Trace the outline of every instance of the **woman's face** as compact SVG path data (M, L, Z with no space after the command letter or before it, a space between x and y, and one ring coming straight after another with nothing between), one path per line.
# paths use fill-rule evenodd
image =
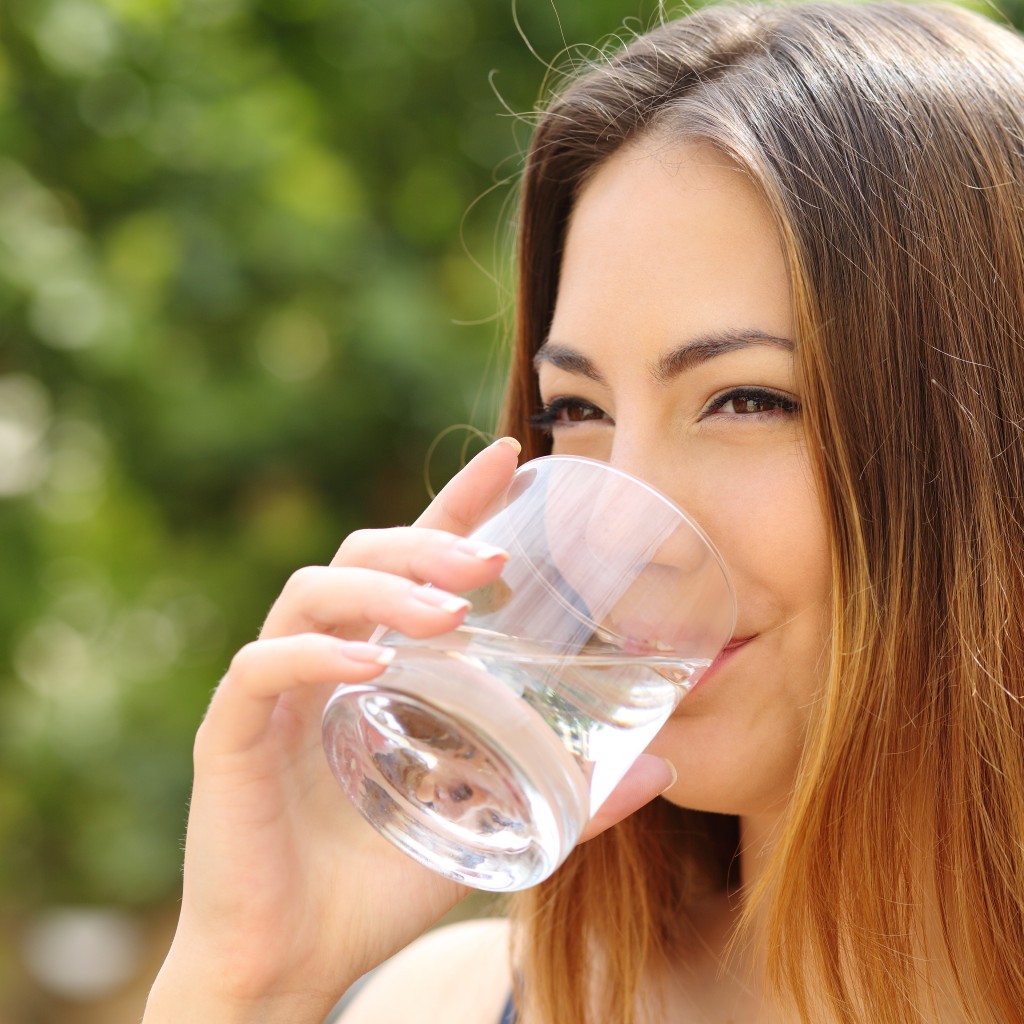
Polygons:
M741 172L711 147L649 138L622 149L602 165L582 192L571 217L551 331L536 360L544 412L537 418L551 431L554 450L608 461L654 484L690 512L712 538L732 572L739 613L732 643L686 698L649 749L672 760L680 776L667 798L698 809L751 815L779 810L788 798L823 669L830 603L830 562L825 523L807 458L794 365L794 328L784 254L768 209Z

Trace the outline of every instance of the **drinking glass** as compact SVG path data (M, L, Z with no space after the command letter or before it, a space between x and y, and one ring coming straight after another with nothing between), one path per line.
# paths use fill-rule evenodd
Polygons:
M604 463L572 456L548 456L525 463L469 536L507 551L510 558L496 582L465 595L473 603L459 629L433 638L413 640L391 630L376 639L397 651L386 672L369 683L339 685L326 707L323 722L324 746L334 774L363 816L399 848L445 876L478 889L508 892L538 883L563 863L587 822L732 635L736 602L722 559L700 528L673 502L642 481Z

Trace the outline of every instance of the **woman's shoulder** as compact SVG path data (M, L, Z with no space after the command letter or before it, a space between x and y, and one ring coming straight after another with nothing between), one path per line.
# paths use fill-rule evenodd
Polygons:
M458 1021L468 1024L498 1024L512 984L508 921L497 917L460 922L431 931L394 956L369 976L340 1020L340 1024L443 1024Z

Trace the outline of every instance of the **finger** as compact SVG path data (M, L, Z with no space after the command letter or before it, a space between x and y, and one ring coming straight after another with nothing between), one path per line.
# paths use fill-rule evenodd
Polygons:
M423 526L463 535L471 531L491 503L507 485L517 466L521 445L513 438L501 438L477 455L445 486L416 522L416 526Z
M361 562L374 564L382 578L389 573L435 583L443 590L471 590L496 578L506 554L481 545L459 547L453 531L466 532L506 485L515 469L520 446L514 439L505 437L480 453L446 486L407 535L399 531L360 531L343 544L330 567L338 571ZM268 616L261 635L271 637L309 630L341 634L381 623L406 633L389 615L391 607L377 614L371 606L358 607L359 598L369 596L367 588L351 593L347 602L339 591L334 601L323 602L318 609L319 596L327 590L317 584L310 588L305 583L319 571L317 566L295 572ZM459 623L438 624L418 620L408 635L422 637L453 628ZM338 578L332 586L341 587Z
M319 686L364 682L380 675L396 654L394 650L367 643L346 641L319 634L303 634L249 643L237 653L214 695L196 742L196 757L238 753L249 749L264 737L272 723L274 711L281 697L293 691Z
M676 780L676 772L671 763L664 759L650 754L641 754L622 780L596 812L582 834L581 841L589 839L617 823L671 787Z
M344 541L331 563L333 567L371 567L375 570L424 582L455 592L472 590L492 581L500 572L508 558L508 553L493 546L438 530L415 527L402 527L389 529L356 531Z
M264 623L261 638L268 639L292 634L312 632L352 638L363 635L377 625L383 625L413 638L432 636L455 629L462 621L471 602L442 588L428 587L400 577L370 569L310 566L293 573Z

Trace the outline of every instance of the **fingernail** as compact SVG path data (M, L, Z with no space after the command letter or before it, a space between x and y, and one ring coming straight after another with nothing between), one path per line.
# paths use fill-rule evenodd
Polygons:
M343 648L344 657L354 661L378 664L384 666L390 664L396 656L396 649L365 642L346 642Z
M486 561L496 558L500 558L506 562L509 558L509 554L499 547L463 537L455 543L455 549L464 554L472 556Z
M673 763L667 759L663 758L664 763L669 769L671 776L669 783L663 788L661 792L664 792L673 787L678 779L678 773Z
M426 586L418 586L412 589L412 594L416 599L429 606L438 608L452 615L466 610L471 606L471 602L463 598L458 597L445 591Z
M494 444L496 445L503 444L513 449L518 456L522 452L522 447L521 443L516 438L509 436L498 439Z

